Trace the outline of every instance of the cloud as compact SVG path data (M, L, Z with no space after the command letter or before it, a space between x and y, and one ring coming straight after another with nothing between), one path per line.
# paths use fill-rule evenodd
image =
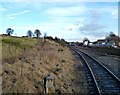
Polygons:
M2 7L0 7L0 12L6 11L6 9Z
M102 18L102 15L105 14L109 15L110 17L114 17L110 15L117 15L117 10L115 13L113 6L110 7L110 6L105 7L101 8L88 8L84 6L80 7L82 6L74 6L70 7L55 7L48 10L47 11L46 13L49 15L53 16L56 23L58 20L61 24L62 21L62 23L66 23L67 22L75 24L73 25L68 25L62 29L65 30L72 31L76 32L74 31L79 31L79 32L84 34L85 35L90 35L96 37L96 36L98 37L102 37L108 35L108 31L107 33L106 29L109 28L105 25L100 23L102 21L100 20L104 18L104 17ZM89 21L88 19L85 21L82 16L82 18L78 18L81 17L81 14L86 14L91 16L91 18ZM69 17L74 17L72 18ZM76 17L77 15L77 19Z
M73 36L74 38L77 34L77 37L79 37L78 32L74 31L64 30L63 32L63 28L66 28L66 26L70 26L72 24L68 23L63 23L49 22L43 22L45 23L37 24L32 25L34 26L30 25L26 25L22 26L24 25L17 26L13 25L15 26L11 26L14 30L18 32L20 36L21 35L22 37L22 35L26 35L26 33L29 29L32 30L33 33L35 30L35 29L39 29L41 31L42 35L42 37L45 32L46 32L48 36L56 37L54 36L56 36L60 38L65 38L63 39L68 38ZM22 31L22 32L19 33L20 32L18 31Z
M93 23L89 23L91 24L85 24L81 27L79 27L79 30L82 31L96 31L101 30L106 28L106 27L102 25L95 23L97 24Z
M96 16L98 18L101 17L100 12L101 14L104 14L104 15L107 14L107 15L110 15L108 17L110 17L110 18L118 18L118 6L116 5L116 6L107 6L102 8L90 9L90 10L95 10L96 12L94 13L94 11L93 11L93 14L95 18L95 15L98 15ZM91 12L92 13L92 11ZM99 12L99 13L98 13ZM98 14L99 14L99 15ZM100 15L100 16L99 15Z
M118 18L118 10L116 10L111 13L111 14L114 18Z
M9 16L9 19L14 19L16 17L12 16Z
M36 2L118 2L120 0L99 0L101 1L97 0L34 0L36 1L32 0L1 0L1 2L29 2L27 1Z
M88 13L90 13L92 19L92 23L97 23L99 20L101 16L101 13L100 15L99 10L97 10L91 9L93 10L88 10Z
M24 10L24 11L12 14L8 15L11 16L15 16L19 15L30 12L30 10Z
M79 30L82 34L87 35L91 35L95 37L101 37L109 35L107 34L109 33L105 31L107 27L103 26L105 25L96 24L90 23L92 24L86 24L81 27L79 27Z
M30 10L35 9L41 9L42 8L44 4L41 2L31 2L34 0L30 1L29 0L27 1L22 0L24 1L20 2L22 1L18 2L12 2L10 3L12 7L10 7L12 11L13 9L14 11L14 7L16 7L18 9L32 9Z
M47 10L46 13L47 14L53 16L60 16L58 17L63 16L76 16L77 14L77 16L83 13L84 11L85 13L85 7L81 6L73 6L71 7L55 7Z
M102 37L107 35L109 34L105 31L107 27L107 26L100 23L99 21L101 18L100 13L99 15L98 11L94 10L89 12L91 16L91 21L90 22L86 22L86 20L84 24L83 22L80 26L79 24L78 31L79 31L84 35L90 35L96 37Z
M1 0L1 2L32 2L34 0ZM35 0L37 1L39 0Z
M25 10L21 12L20 12L7 15L10 19L14 19L16 16L30 12L30 10Z
M103 37L108 35L108 32L104 30L106 30L106 27L102 25L98 24L94 24L90 23L92 24L87 24L82 27L79 27L79 31L84 35L90 35L96 37Z
M23 23L22 25L24 26L16 27L15 28L16 30L14 31L20 31L20 35L21 33L21 31L24 31L25 35L28 29L34 30L33 31L38 28L39 29L43 32L41 33L47 32L48 35L61 37L68 38L68 39L73 38L73 40L81 38L84 38L86 34L88 36L86 37L91 37L90 39L98 37L98 38L101 37L105 36L107 33L105 30L107 27L104 25L107 21L106 22L104 21L109 19L102 20L107 17L111 17L111 15L115 15L116 13L112 12L115 11L115 8L106 8L110 5L104 6L97 6L96 8L96 5L92 7L88 4L74 3L67 3L67 4L63 2L61 3L38 3L40 2L34 3L37 1L33 2L27 2L23 2L24 0L21 1L24 3L16 3L17 4L10 9L8 7L8 10L14 10L12 9L21 10L28 9L29 7L33 13L33 17L37 15L36 13L41 14L41 18L37 19L38 21L33 20L33 24L31 19L30 22L26 22L26 26L25 27ZM31 11L27 10L25 10L25 11L17 13L10 14L7 16L11 19L13 19L19 15L24 14ZM23 20L26 19L26 16L21 16ZM36 9L39 9L39 12L36 11ZM101 16L103 16L103 18L101 21ZM43 11L40 11L40 7L41 9ZM105 23L103 24L100 23L100 22ZM39 24L40 25L35 25L35 24ZM14 5L15 3L11 3ZM34 7L35 5L36 7L36 8ZM9 11L7 12L12 12L10 11ZM18 24L16 25L19 25L19 23ZM20 1L22 0L18 0ZM28 1L30 0L26 0ZM11 6L10 4L9 6ZM19 19L17 20L19 21ZM24 29L22 30L20 29ZM21 24L21 21L20 23ZM14 26L14 23L13 24Z

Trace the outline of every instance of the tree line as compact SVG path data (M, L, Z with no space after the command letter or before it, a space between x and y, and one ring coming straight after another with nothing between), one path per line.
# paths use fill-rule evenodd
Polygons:
M31 37L36 36L38 38L42 35L40 30L38 29L37 28L34 32L34 33L30 30L27 31L27 37ZM9 28L6 30L6 34L9 36L11 36L12 33L13 35L14 30L11 28ZM48 35L46 34L46 32L44 36Z
M50 36L47 36L47 33L44 33L44 39L46 39L53 40L62 45L62 46L66 46L64 45L68 44L67 41L66 41L63 39L58 38L56 37L54 38ZM27 35L24 37L35 37L36 36L38 38L42 35L40 30L36 29L34 32L34 33L30 30L27 31ZM8 28L6 31L6 35L11 36L12 33L13 35L14 30L12 28ZM39 43L39 38L38 41ZM44 41L45 41L46 40L44 40Z

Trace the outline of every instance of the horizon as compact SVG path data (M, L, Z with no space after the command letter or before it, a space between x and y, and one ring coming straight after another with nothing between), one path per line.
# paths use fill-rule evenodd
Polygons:
M72 42L70 41L78 42L82 41L85 37L89 39L91 41L95 41L98 39L102 39L106 37L109 33L111 31L118 35L118 2L70 2L22 2L0 2L1 6L0 7L0 12L2 13L1 17L2 22L1 26L2 28L0 29L1 33L0 34L6 34L6 29L11 27L14 31L13 36L26 36L28 30L32 30L33 34L35 30L35 29L39 29L41 31L42 35L43 36L46 32L48 37L49 36L61 38L65 39L67 41Z

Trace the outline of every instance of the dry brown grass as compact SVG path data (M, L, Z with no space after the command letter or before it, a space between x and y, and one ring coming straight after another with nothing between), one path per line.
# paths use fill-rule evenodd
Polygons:
M47 40L45 44L42 46L43 45L38 45L31 49L23 53L21 56L17 57L17 58L14 64L4 63L3 64L3 93L44 93L44 86L43 81L44 77L50 73L54 78L54 83L55 89L53 90L60 90L63 94L63 92L66 93L78 92L82 93L82 92L79 87L81 85L78 85L74 82L78 81L82 81L82 76L81 72L76 71L75 67L74 69L75 61L71 53L67 47L63 47L57 43L56 42ZM77 89L75 88L77 85ZM79 65L82 66L82 65L83 64ZM78 76L76 75L79 74ZM79 75L79 79L78 77Z

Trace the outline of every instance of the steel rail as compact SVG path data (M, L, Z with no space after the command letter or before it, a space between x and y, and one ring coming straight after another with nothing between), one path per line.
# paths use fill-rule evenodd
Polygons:
M79 51L85 54L94 60L98 63L104 68L113 76L115 77L113 78L116 78L119 83L120 81L120 79L113 73L104 65L96 59L88 54L80 50Z
M101 91L100 90L97 82L93 72L88 63L85 59L78 51L73 49L74 48L71 48L72 50L79 54L79 57L80 55L85 62L90 72L95 83L98 94L99 95L101 95Z
M119 85L120 83L120 79L109 70L109 69L99 62L99 61L88 54L78 49L71 47L70 47L72 50L79 54L79 56L81 56L84 61L87 65L88 69L89 67L90 72L92 75L96 86L99 93L99 95L101 95L101 91L98 83L97 84L97 80L91 67L88 62L90 61L87 62L85 58L81 53L85 54L85 55L91 59L98 64L100 65L98 65L100 69L100 66L102 68L107 72L109 73L112 78L114 78L115 82L117 81ZM100 74L96 75L99 76L99 75ZM118 85L117 87L119 87ZM94 62L94 64L95 64L95 63ZM118 90L119 92L119 89Z

